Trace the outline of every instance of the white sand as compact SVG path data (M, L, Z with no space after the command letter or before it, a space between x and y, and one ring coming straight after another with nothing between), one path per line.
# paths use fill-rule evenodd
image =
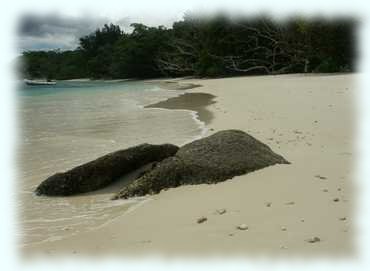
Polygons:
M320 256L335 255L354 255L353 230L354 185L352 180L354 155L352 146L354 135L354 96L356 75L284 75L280 76L263 76L202 80L184 80L191 83L198 83L204 86L187 92L206 92L215 95L217 103L209 107L215 116L208 128L218 131L225 129L241 129L267 144L276 152L283 156L293 164L272 166L216 185L185 186L162 192L132 211L96 230L79 234L68 239L50 242L27 248L24 252L39 252L57 256L61 252L68 254L80 254L135 255L139 252L172 255L200 255L212 253L219 255L242 255L250 257L258 255ZM315 236L320 238L321 242L309 243L304 240ZM209 219L200 225L195 221L203 215ZM243 231L235 228L241 224L247 224L248 230ZM220 215L215 210L225 208L227 213ZM319 179L316 175L323 176L327 179ZM265 206L270 201L271 207ZM332 200L338 198L338 203Z

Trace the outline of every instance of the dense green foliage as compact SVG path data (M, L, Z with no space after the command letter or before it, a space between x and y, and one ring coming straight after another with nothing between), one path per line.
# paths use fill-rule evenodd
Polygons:
M143 78L165 76L179 76L190 75L215 77L245 74L270 74L308 72L345 72L354 70L356 22L350 19L333 20L293 18L283 21L278 21L262 16L251 18L230 18L222 15L206 18L187 14L182 21L175 22L170 30L164 27L149 27L142 24L132 24L133 32L125 33L117 25L107 25L91 34L80 38L79 47L72 51L29 51L23 53L23 76L29 78L39 78L60 79L88 77L93 78Z

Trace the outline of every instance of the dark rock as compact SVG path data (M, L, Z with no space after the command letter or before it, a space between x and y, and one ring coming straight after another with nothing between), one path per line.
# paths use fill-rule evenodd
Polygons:
M58 173L49 177L38 186L35 192L38 195L60 196L64 196L93 191L104 187L115 181L122 176L139 168L149 163L162 160L173 155L178 151L178 147L170 144L158 145L144 144L111 153L92 161L74 168L63 173Z
M221 182L236 176L241 175L269 166L277 164L289 164L282 156L276 154L266 145L242 131L236 130L227 130L218 132L210 136L190 143L180 148L176 155L168 158L157 164L155 168L130 184L122 189L113 199L147 195L151 191L158 194L163 188L175 187L188 184L214 183Z

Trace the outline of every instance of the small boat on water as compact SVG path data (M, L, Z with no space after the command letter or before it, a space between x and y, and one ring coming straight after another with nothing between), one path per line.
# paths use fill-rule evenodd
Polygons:
M41 85L55 85L56 83L56 81L48 81L38 80L34 80L24 79L24 83L28 85L34 85L32 86Z

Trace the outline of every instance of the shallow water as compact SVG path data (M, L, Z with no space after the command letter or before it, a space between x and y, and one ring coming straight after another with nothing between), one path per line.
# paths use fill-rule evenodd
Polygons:
M194 112L148 108L143 106L179 95L181 91L162 90L158 86L138 81L104 82L58 82L56 86L23 86L18 91L19 104L18 109L19 128L18 159L18 173L17 182L19 194L18 201L20 228L20 245L24 246L48 240L55 240L100 226L123 214L136 206L145 199L110 201L113 191L119 190L119 184L101 191L70 197L38 197L33 194L34 189L43 180L54 173L64 171L78 165L92 160L107 153L142 143L171 143L179 145L198 137L203 131L203 127L194 117Z

